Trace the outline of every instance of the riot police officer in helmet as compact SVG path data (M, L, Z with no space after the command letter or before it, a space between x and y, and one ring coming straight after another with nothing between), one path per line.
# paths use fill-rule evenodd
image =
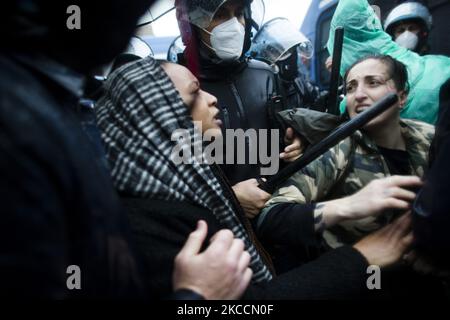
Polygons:
M306 73L301 71L302 66L300 61L308 61L313 55L313 48L312 43L285 18L275 18L265 23L252 40L252 45L249 54L256 59L266 62L277 70L288 108L304 107L322 110L326 110L326 106L322 107L317 105L319 98L327 92L320 92L319 88L315 86L309 81Z
M413 1L407 1L395 7L388 15L384 23L384 30L391 35L395 42L396 42L401 46L421 54L425 54L428 50L428 39L429 33L432 27L432 17L428 9L421 3Z
M186 66L200 80L202 88L218 98L218 105L224 133L229 129L257 129L278 129L278 125L274 122L273 111L283 108L280 90L277 87L277 78L272 68L265 63L249 58L245 55L251 44L251 30L259 24L252 17L252 9L262 1L242 0L176 0L177 18L183 42L186 48L177 61ZM258 188L255 179L261 175L261 161L256 164L226 164L221 167L229 181L234 185L234 190L239 200L243 206L248 208L247 214L257 214L269 195ZM300 141L294 138L292 129L287 129L285 141L289 148L280 154L280 158L291 161L300 155ZM246 140L246 156L251 145L256 143Z

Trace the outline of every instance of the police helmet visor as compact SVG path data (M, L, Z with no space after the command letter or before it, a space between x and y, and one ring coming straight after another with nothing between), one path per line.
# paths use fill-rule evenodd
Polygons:
M141 17L138 22L138 26L141 26L149 24L155 21L159 18L163 16L174 9L174 0L161 0L157 1L149 8L146 11Z
M149 56L153 57L154 55L153 51L149 45L143 40L139 37L133 36L125 52L124 53L132 54L139 57L144 58Z
M227 2L232 0L185 0L184 3L186 6L189 22L194 25L200 28L206 28L210 25L219 9ZM253 0L241 0L242 3L247 4Z
M250 48L251 55L257 59L263 60L271 64L274 64L281 59L285 57L292 48L297 47L299 55L308 59L312 57L313 53L313 47L311 42L300 32L296 28L290 21L284 18L277 18L266 22L253 39L251 49Z

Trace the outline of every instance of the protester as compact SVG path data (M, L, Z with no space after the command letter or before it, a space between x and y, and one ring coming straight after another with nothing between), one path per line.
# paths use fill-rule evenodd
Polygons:
M419 120L432 124L436 123L439 101L439 92L442 85L450 76L450 58L445 56L433 55L420 56L416 53L400 46L392 40L391 36L383 31L381 23L375 13L366 0L341 0L338 4L331 23L330 36L327 46L329 51L332 52L335 28L342 26L345 30L341 70L341 76L357 60L367 55L376 54L389 55L405 64L408 69L410 91L407 102L401 113L402 118ZM341 111L345 110L345 104L341 104Z
M405 103L408 94L406 66L388 56L368 56L356 62L345 74L345 81L347 101L347 112L352 119L389 93L396 93L400 99L398 103L370 122L362 129L333 147L306 167L296 173L275 191L258 220L258 226L262 233L270 237L276 236L272 226L277 226L278 213L284 210L283 217L287 215L286 210L298 215L305 211L304 204L315 204L307 207L306 212L314 212L316 230L324 233L324 237L329 246L335 248L344 244L352 244L364 235L377 229L392 220L393 212L375 217L389 209L408 210L415 194L405 189L420 186L420 179L415 177L391 177L395 175L408 175L423 176L428 164L428 153L434 133L434 127L428 124L411 120L401 120L399 115ZM317 130L321 123L330 130L339 125L340 118L326 114L320 114L313 111L304 110L300 112L286 112L285 118L291 120L291 125L305 136L305 140L316 142L324 133ZM335 118L335 122L328 124L329 118ZM382 181L376 179L390 177ZM297 228L292 228L292 232L297 232Z
M257 235L265 242L279 244L288 244L295 249L296 242L289 243L286 239L293 239L295 232L309 233L308 229L313 230L323 239L325 245L320 248L321 242L308 242L309 246L316 245L316 255L345 244L350 245L360 240L363 236L381 228L401 213L410 210L416 195L413 191L418 189L421 185L420 177L424 175L428 165L428 154L434 131L433 126L417 121L400 119L400 111L407 98L407 73L404 65L388 56L368 56L358 61L348 69L344 77L347 100L347 112L352 119L389 93L396 93L400 99L398 103L371 121L361 130L344 140L307 166L296 173L277 189L259 218ZM432 288L433 294L442 294L442 288L438 280L417 276L410 268L386 275L388 292L394 296L408 295ZM302 113L288 115L288 119L297 122L298 126L292 126L310 138L317 139L318 134L314 127L326 126L332 115L312 115L304 109ZM415 283L415 288L420 290L405 290L412 287L405 283ZM283 220L287 220L290 224L283 224ZM297 246L302 247L300 242Z

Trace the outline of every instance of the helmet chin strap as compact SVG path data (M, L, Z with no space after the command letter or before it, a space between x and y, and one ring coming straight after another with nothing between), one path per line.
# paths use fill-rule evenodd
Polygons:
M278 66L280 71L279 72L282 79L286 81L293 81L298 75L298 67L297 56L296 51L291 51L289 55L284 59L277 62L277 66Z
M200 36L200 40L203 45L213 52L216 53L216 49L206 43L206 41L204 41ZM210 34L207 30L203 30L209 33Z

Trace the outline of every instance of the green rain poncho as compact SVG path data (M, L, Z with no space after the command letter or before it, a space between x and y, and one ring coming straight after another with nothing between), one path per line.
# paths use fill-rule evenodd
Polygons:
M343 26L345 31L341 70L341 76L358 59L370 54L386 54L404 63L408 69L410 91L406 105L401 113L401 117L415 119L434 124L437 118L439 103L439 91L441 86L450 76L450 58L438 55L430 55L420 56L414 52L401 47L391 40L391 36L383 31L381 22L366 0L340 0L331 22L330 37L327 45L329 52L332 52L334 40L334 31L339 26ZM345 110L345 104L341 103L341 111Z

